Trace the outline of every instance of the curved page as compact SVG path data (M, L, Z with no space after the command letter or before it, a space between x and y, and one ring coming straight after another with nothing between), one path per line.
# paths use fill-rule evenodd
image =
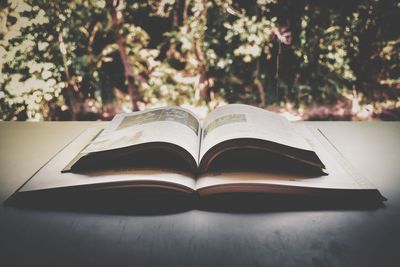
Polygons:
M290 173L290 168L288 165L288 172L266 173L238 173L240 172L206 174L198 178L196 185L196 189L201 194L214 193L230 191L238 192L247 191L262 191L267 192L279 188L280 190L297 188L306 193L318 189L355 190L368 190L376 188L371 184L347 162L335 148L323 136L318 130L312 130L305 126L299 124L297 130L298 133L305 138L305 139L326 165L327 175L309 175Z
M130 113L123 113L116 115L107 128L88 145L81 153L84 154L94 152L104 151L148 143L157 142L163 142L175 144L183 148L191 154L198 164L198 156L200 135L201 129L198 121L194 114L187 110L177 107L166 107L164 108L159 108L146 111Z
M210 113L205 120L203 129L200 156L200 160L208 150L219 143L229 140L240 138L255 138L273 142L292 147L311 151L312 149L306 141L300 136L296 134L295 127L285 118L277 114L251 106L238 104L233 104L221 107Z
M93 171L81 173L60 173L64 166L74 158L77 153L83 149L92 138L96 136L101 129L100 127L93 127L88 129L79 136L56 155L31 178L18 192L23 192L59 188L79 187L92 188L107 187L120 184L126 187L133 186L144 187L153 186L162 188L167 187L182 191L193 191L195 186L195 179L182 173L151 170L133 170L125 169L97 171Z

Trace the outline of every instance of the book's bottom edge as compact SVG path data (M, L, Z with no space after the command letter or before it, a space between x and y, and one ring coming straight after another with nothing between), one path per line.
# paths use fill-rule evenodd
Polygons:
M284 195L298 197L325 198L361 199L373 199L379 201L388 201L378 190L373 188L363 189L351 189L331 188L327 188L292 186L273 185L269 184L263 185L248 183L250 184L227 184L204 187L197 190L198 194L204 196L219 194L240 193L244 193L248 194L257 193L275 195Z
M315 210L352 210L377 209L385 206L383 202L385 198L375 189L353 190L314 190L303 194L286 191L264 192L216 192L204 194L205 191L186 193L181 191L173 190L155 190L155 188L115 188L111 190L70 191L66 190L45 190L38 192L19 192L5 203L19 208L38 209L47 209L59 211L65 210L87 212L145 214L161 214L182 212L195 209L228 212L253 212Z

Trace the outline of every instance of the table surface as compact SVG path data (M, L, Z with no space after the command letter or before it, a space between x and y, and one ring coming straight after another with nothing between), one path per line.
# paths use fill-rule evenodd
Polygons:
M400 122L305 122L311 126L321 129L348 160L375 185L388 200L381 209L361 209L279 210L244 212L215 211L196 209L172 213L148 214L104 213L26 208L5 205L4 201L22 185L27 179L51 157L93 122L0 122L0 266L34 265L47 266L90 266L94 265L127 266L317 266L400 266Z

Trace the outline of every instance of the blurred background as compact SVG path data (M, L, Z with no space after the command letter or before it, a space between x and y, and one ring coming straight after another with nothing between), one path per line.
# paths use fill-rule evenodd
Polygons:
M0 2L0 120L110 120L117 112L126 112L167 105L179 105L190 109L201 117L214 108L229 103L245 103L281 113L292 120L400 120L400 0L335 1L301 0L160 0L138 1L109 0L97 1L71 0L10 0Z

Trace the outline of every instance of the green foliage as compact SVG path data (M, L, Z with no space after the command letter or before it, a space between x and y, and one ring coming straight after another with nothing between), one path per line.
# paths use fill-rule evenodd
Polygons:
M400 35L397 27L400 23L400 4L395 0L340 1L280 0L224 1L187 0L113 1L12 0L0 3L0 120L17 120L107 119L117 112L130 110L134 106L132 100L140 108L171 104L211 108L227 102L241 102L262 106L294 104L300 111L309 109L314 105L333 105L342 101L349 101L352 112L361 112L363 106L378 112L390 109L400 109Z
M342 14L338 13L331 9L324 9L318 6L306 5L304 8L304 14L301 18L301 29L299 37L299 43L296 44L295 53L299 60L302 74L299 83L299 95L303 101L309 102L315 100L322 101L326 99L335 100L343 91L348 89L351 84L356 78L350 65L350 55L357 55L358 43L358 38L354 33L354 28L359 22L357 14L353 13L350 17L346 17L342 18ZM314 25L320 25L318 28Z

